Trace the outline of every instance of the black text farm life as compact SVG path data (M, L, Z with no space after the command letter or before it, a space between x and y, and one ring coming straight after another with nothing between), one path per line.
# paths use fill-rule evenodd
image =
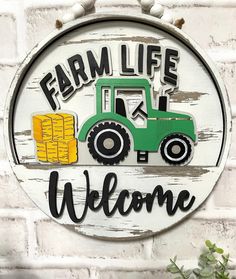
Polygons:
M43 77L40 82L40 86L46 97L52 109L55 110L60 108L58 100L65 101L74 94L76 90L100 76L108 76L113 75L113 56L119 56L119 73L123 76L145 76L152 79L155 71L159 70L161 82L163 84L167 84L174 88L177 87L178 82L177 67L177 62L179 58L179 52L174 48L151 44L137 44L135 50L135 58L131 62L130 55L131 50L128 44L121 44L117 50L113 49L112 50L107 46L101 47L99 51L96 51L89 49L82 54L79 51L61 63L58 63L54 68L49 70Z

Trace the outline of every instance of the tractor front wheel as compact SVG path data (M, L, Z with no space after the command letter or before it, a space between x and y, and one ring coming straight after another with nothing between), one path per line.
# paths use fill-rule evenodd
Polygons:
M125 129L118 124L114 123L105 122L97 125L93 128L89 134L88 141L88 146L90 154L100 163L107 165L111 165L120 163L127 156L130 149L130 139L128 134Z
M185 165L189 163L192 157L192 146L191 142L188 138L183 135L174 134L169 136L164 139L161 145L160 150L162 158L168 163L172 165Z

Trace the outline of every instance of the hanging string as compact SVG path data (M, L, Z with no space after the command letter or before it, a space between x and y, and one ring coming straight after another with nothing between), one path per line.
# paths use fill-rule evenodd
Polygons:
M163 7L158 1L152 0L139 0L141 6L144 13L148 13L151 15L171 24L173 24L177 27L181 29L183 24L185 23L184 18L178 19L174 22L173 17L171 12ZM95 2L97 0L78 0L78 2L72 6L68 12L63 16L61 20L56 20L56 28L60 28L66 23L74 20L75 19L83 16L92 9L94 8Z

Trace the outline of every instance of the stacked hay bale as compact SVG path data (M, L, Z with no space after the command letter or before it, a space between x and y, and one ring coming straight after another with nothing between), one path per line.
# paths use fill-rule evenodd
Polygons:
M77 161L77 141L75 137L75 119L73 115L66 113L58 113L54 114L50 114L38 115L33 116L33 136L36 142L37 157L39 161L45 162L65 164L69 164L73 163Z

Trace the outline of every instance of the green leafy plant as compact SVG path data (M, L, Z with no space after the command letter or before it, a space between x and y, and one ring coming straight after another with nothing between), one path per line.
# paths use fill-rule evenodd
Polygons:
M234 279L230 275L228 270L229 268L229 255L224 253L223 249L218 247L210 241L208 239L205 243L206 246L202 253L199 257L198 262L198 267L194 269L185 270L184 266L179 267L177 263L177 257L174 257L174 259L170 259L171 264L167 266L167 271L175 276L174 279L198 279L196 278L203 279Z

